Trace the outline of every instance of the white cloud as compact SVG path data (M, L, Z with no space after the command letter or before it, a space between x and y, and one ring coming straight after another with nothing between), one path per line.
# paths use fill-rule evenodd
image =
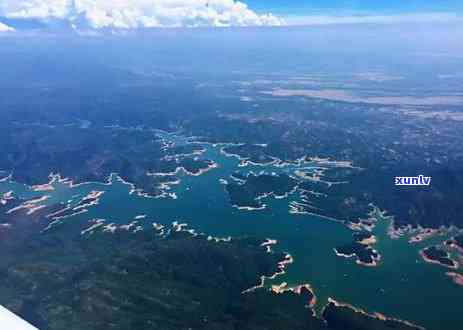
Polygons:
M0 13L1 13L10 18L46 18L50 17L57 18L63 18L68 12L69 6L71 2L67 0L0 0Z
M14 31L14 29L0 22L0 33L5 32L10 32Z
M249 26L282 25L283 21L271 14L259 15L242 2L233 0L0 0L0 14L9 18L38 19L45 22L57 19L68 21L72 25L79 28L83 25L95 29L107 28L114 29L124 29L166 27L232 26Z

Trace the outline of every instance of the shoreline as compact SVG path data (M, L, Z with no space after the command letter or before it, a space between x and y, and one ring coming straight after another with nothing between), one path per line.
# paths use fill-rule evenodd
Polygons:
M369 317L374 318L381 321L394 321L400 323L401 323L410 327L414 327L421 330L426 330L424 327L420 326L408 321L392 317L385 316L384 314L377 312L369 313L362 309L347 303L343 303L338 301L333 298L329 297L328 302L323 309L322 311L322 315L330 303L334 304L337 307L345 307L350 309L356 312Z
M381 256L376 250L372 249L372 252L376 253L378 257L371 256L373 262L369 263L363 262L359 259L358 255L354 252L350 254L344 254L339 252L336 247L333 249L335 253L338 257L342 257L347 259L356 258L356 264L368 267L375 267L379 266L379 262L380 262L382 258Z
M264 287L266 279L272 280L286 273L286 267L294 262L294 258L288 253L286 253L284 259L277 263L277 271L273 274L269 276L263 275L260 278L260 283L255 286L242 291L242 295L256 290ZM276 245L275 240L268 239L260 245L267 248L267 253L273 253L273 249L269 249L269 245Z
M452 261L454 265L452 266L441 263L440 261L429 258L425 253L424 250L428 249L429 248L424 248L419 251L419 253L420 255L425 262L432 264L436 264L446 268L455 270L459 268L459 266L458 262L450 258L450 256L447 251L446 253L447 253L446 259L447 258Z
M447 272L446 275L452 278L453 282L458 285L461 286L463 286L463 275L455 272Z
M291 287L288 287L288 286L287 282L282 282L281 284L277 285L272 285L270 289L273 293L277 294L281 294L287 292L292 292L301 295L303 289L309 291L313 298L309 301L308 306L313 309L317 302L317 298L311 285L307 283ZM315 311L312 310L313 315L315 315Z
M46 204L36 205L47 200L52 196L48 195L45 195L40 197L30 199L25 201L19 205L13 208L6 211L6 214L10 214L20 210L25 209L27 210L27 215L30 215L41 209L46 208Z

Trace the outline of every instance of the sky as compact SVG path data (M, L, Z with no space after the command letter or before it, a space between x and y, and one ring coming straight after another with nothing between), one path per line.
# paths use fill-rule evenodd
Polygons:
M333 14L337 12L367 13L382 14L391 14L429 12L461 11L463 7L463 2L460 0L247 0L249 6L259 11L264 10L269 10L278 14L306 14L308 15L316 13L321 14Z
M285 21L289 25L314 25L331 24L354 23L380 23L413 22L440 22L459 21L463 20L463 1L459 0L247 0L248 5L259 13L268 11L279 17L283 17Z
M117 0L0 0L0 33L12 33L25 27L46 28L56 28L74 30L122 30L156 28L262 26L344 24L414 22L449 22L462 20L463 0L286 0Z

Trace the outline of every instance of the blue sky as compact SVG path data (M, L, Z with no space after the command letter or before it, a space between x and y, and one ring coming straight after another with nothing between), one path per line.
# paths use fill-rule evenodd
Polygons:
M441 12L463 12L463 0L246 0L245 2L252 8L260 12L270 11L276 14L285 15L315 15L313 14L332 15L345 13L358 14L371 14L375 15L392 14L407 14L418 13Z
M418 23L448 23L457 21L461 23L463 19L463 0L304 0L244 0L250 8L261 14L270 12L284 19L288 25L311 25L371 23L392 24L413 22Z

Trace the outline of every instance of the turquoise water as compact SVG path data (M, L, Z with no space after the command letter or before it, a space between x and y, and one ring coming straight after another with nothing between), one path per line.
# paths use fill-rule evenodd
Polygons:
M231 207L225 189L218 179L227 179L236 170L244 171L293 172L297 166L276 167L272 166L264 167L254 166L238 167L238 159L220 154L220 146L209 146L203 157L215 160L220 166L198 177L181 176L182 183L171 190L179 196L177 200L166 198L157 199L141 197L135 194L129 195L130 186L113 178L111 185L91 183L71 188L64 184L54 183L55 190L50 192L33 192L28 187L10 182L0 183L0 193L12 190L18 195L29 198L45 194L51 196L47 204L70 200L76 203L93 189L106 191L98 205L90 208L88 213L64 219L60 225L65 226L71 222L85 222L94 218L103 218L115 223L122 224L130 222L138 215L147 215L146 219L140 221L148 226L153 222L168 224L174 221L186 222L197 231L220 237L237 236L254 236L277 239L279 244L274 249L289 252L294 258L295 262L287 268L287 273L266 284L287 282L291 285L309 283L315 291L318 301L316 308L319 313L329 296L369 311L377 311L393 317L404 319L432 329L456 329L463 324L460 304L463 298L463 287L455 285L445 274L446 268L425 263L418 254L418 250L436 241L443 241L443 236L417 244L409 244L407 238L391 240L387 237L388 219L380 219L374 233L379 240L375 247L382 255L382 260L378 267L368 267L356 265L355 260L336 257L333 247L352 241L351 230L339 223L310 215L289 215L289 201L299 199L296 193L285 199L266 198L267 209L258 211L242 211ZM169 139L182 139L174 136L165 136Z

